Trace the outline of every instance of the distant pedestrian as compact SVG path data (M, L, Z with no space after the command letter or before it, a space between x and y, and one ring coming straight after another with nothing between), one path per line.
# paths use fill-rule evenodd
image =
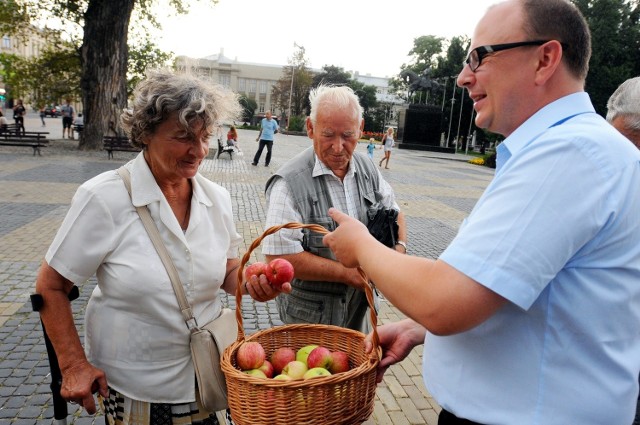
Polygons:
M43 106L41 106L39 110L39 115L41 119L42 125L42 127L44 127L46 126L45 119L45 107Z
M367 146L367 153L369 157L369 158L373 159L373 155L375 148L374 142L375 140L374 138L370 138L369 140L369 144Z
M66 100L66 104L61 107L62 122L63 126L62 138L64 138L66 132L68 139L73 139L73 130L72 126L75 114L75 110L70 104L70 100L68 97Z
M273 119L270 111L267 111L265 115L266 117L261 120L260 131L256 141L259 141L259 147L254 157L252 165L257 166L263 150L266 145L267 148L267 152L265 160L265 166L269 166L271 158L272 148L274 140L274 136L278 131L278 124L275 119Z
M14 113L14 119L16 126L16 133L18 133L21 129L23 134L25 133L24 120L24 115L26 114L26 110L23 104L22 99L18 99L16 104L13 109Z
M4 116L1 110L0 111L0 133L7 131L8 125L8 120Z
M383 137L382 141L384 152L384 156L379 163L380 167L384 161L386 161L385 165L385 169L389 169L388 165L391 154L392 149L395 144L394 137L394 129L391 127L389 127L386 133Z

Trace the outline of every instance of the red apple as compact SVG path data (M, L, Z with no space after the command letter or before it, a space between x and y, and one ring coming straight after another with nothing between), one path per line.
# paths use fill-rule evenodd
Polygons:
M307 364L307 360L309 353L319 345L311 344L303 347L298 350L296 354L296 360L302 362L306 365Z
M274 368L272 364L272 363L267 360L265 360L263 364L257 369L263 372L266 376L268 378L272 378L274 375Z
M262 262L255 262L246 267L244 272L245 278L248 282L249 278L254 275L259 277L261 274L265 274L266 272L266 264Z
M277 289L280 289L285 282L290 282L294 277L294 270L292 264L288 261L284 259L280 258L276 258L267 264L265 273L267 278L272 286Z
M303 376L303 379L309 379L316 378L324 376L330 376L331 374L327 369L320 367L310 368Z
M290 362L283 368L282 373L289 376L293 379L301 379L308 369L305 363L299 361L295 361Z
M271 363L273 366L275 374L280 374L285 366L290 362L296 360L296 353L292 348L288 347L282 347L275 350L271 356Z
M266 355L263 347L257 342L246 342L239 347L236 356L238 367L242 370L248 370L260 368L266 359Z
M322 368L329 369L331 362L331 351L325 347L319 346L312 350L309 354L307 358L307 365L309 369L318 368Z
M329 371L333 374L345 372L350 369L348 356L345 352L339 351L335 351L331 353L331 363L329 367Z

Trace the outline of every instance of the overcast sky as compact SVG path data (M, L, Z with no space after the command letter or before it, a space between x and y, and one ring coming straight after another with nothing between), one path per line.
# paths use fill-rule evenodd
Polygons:
M169 16L161 10L157 12L164 29L156 41L161 48L182 55L198 58L219 53L222 48L225 56L243 62L286 65L294 53L294 42L304 47L312 68L318 69L325 65L336 65L348 70L381 77L397 75L402 64L410 62L409 52L413 46L414 38L425 35L434 35L448 38L458 35L471 35L478 20L495 0L322 0L220 0L216 6L202 0L191 5L191 14L184 16Z

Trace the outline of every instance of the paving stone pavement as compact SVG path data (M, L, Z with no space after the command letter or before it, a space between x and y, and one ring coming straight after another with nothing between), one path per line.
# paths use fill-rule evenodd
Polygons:
M33 291L39 265L68 208L71 199L79 184L98 173L116 168L132 158L134 154L118 152L108 161L106 152L80 152L74 149L78 141L56 140L38 157L31 156L31 149L3 147L0 151L0 304L0 424L50 424L53 418L49 370L38 314L32 312L28 297ZM410 254L435 259L454 237L461 222L469 213L493 175L493 170L467 163L464 156L394 149L388 170L382 169L383 174L395 190L398 203L406 214ZM205 160L201 168L202 174L230 190L238 231L245 237L241 253L245 253L253 240L262 234L265 211L264 183L269 176L290 157L312 143L307 137L279 135L276 139L271 166L252 166L251 161L257 145L254 131L240 130L239 137L244 154L229 160L227 155ZM382 384L378 385L373 415L365 425L436 424L439 407L427 391L421 377L422 347L417 347L407 359L389 369ZM282 324L273 302L257 303L244 296L242 308L246 334ZM80 287L81 297L71 305L82 336L82 318L87 299L96 282L94 277ZM402 319L403 314L383 300L378 322L385 323ZM70 405L69 423L81 425L104 421L76 410ZM47 118L47 128L55 138L61 134L60 120ZM27 127L40 127L39 119L32 114L26 121ZM252 261L264 259L258 248L252 254ZM224 296L226 304L235 306L235 297ZM375 150L375 160L382 158L382 150ZM360 144L356 150L366 152L365 144Z

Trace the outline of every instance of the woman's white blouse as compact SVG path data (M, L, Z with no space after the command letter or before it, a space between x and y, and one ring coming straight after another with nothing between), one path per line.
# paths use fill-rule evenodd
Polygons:
M234 226L230 196L227 190L198 174L192 179L193 191L189 227L184 233L141 154L125 166L131 171L133 205L122 181L115 170L103 173L84 183L75 194L68 213L46 255L46 262L63 276L76 284L82 284L95 273L98 282L88 302L85 319L85 348L89 361L106 372L108 385L132 399L160 403L181 403L195 400L195 377L189 349L189 332L180 312L168 275L133 206L147 205L177 268L189 302L199 324L203 324L220 315L221 303L217 293L224 280L227 258L237 258L241 238Z

